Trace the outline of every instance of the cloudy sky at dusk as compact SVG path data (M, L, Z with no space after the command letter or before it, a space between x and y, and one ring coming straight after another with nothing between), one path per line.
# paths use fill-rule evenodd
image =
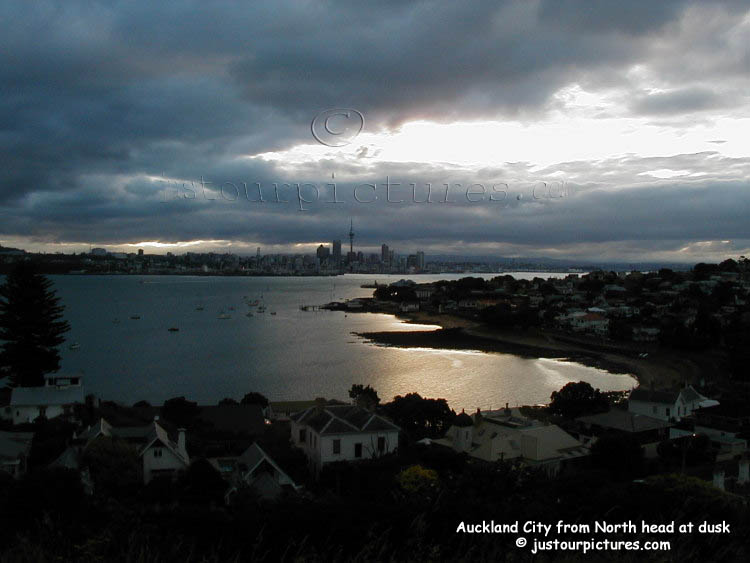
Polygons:
M374 249L384 242L401 252L545 257L621 261L715 261L750 253L750 9L747 2L627 1L582 2L573 0L446 2L277 2L260 5L244 2L20 2L0 1L0 244L47 251L80 251L92 245L151 252L216 249L238 252L311 252L319 243L345 237L352 217L359 247ZM318 142L326 124L315 116L331 108L351 111L329 114L330 145Z

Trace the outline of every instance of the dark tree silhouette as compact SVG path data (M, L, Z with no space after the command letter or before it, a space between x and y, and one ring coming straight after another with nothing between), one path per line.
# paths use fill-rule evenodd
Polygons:
M54 291L50 280L37 272L31 262L19 262L8 275L5 282L0 288L0 341L4 341L0 353L0 378L9 378L12 386L43 386L45 374L57 372L60 367L60 357L57 347L65 341L64 334L71 327L63 318L62 313L64 309Z
M353 399L358 406L369 409L374 409L381 402L376 390L369 385L365 386L361 384L353 384L349 391L349 397Z
M594 389L588 382L571 382L565 385L560 391L556 391L551 394L551 402L548 409L554 414L560 415L566 418L575 418L579 416L600 412L606 412L609 408L608 402L605 396L601 393L599 389Z
M260 393L252 391L246 394L241 401L241 404L246 405L259 405L262 407L268 407L269 401L265 396Z

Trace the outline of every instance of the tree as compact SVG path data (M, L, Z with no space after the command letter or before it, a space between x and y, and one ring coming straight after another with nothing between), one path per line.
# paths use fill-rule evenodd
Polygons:
M37 273L31 262L19 262L8 275L5 282L0 288L0 341L4 341L0 354L0 378L9 377L12 386L43 386L45 374L57 372L60 367L60 357L57 347L65 341L64 335L71 327L62 318L63 307L59 302L50 280Z
M200 411L200 407L194 402L186 400L184 396L170 399L164 402L161 414L169 421L180 427L190 428L193 424Z
M232 398L225 398L221 400L220 400L218 404L220 406L232 406L240 404L234 399Z
M423 398L417 393L410 393L404 396L395 396L393 401L385 404L382 409L385 414L406 433L411 440L417 441L425 437L434 438L442 437L451 425L456 415L450 408L445 399L437 399Z
M365 386L361 384L353 384L349 391L349 397L353 399L358 406L369 409L373 409L381 402L376 390L369 385Z
M586 414L590 414L600 412L605 412L609 409L607 399L598 389L594 389L589 383L581 381L582 382L571 382L565 385L560 391L556 391L551 394L551 401L549 408L552 413L560 415L566 418L575 418Z
M241 401L241 404L246 405L259 405L262 407L268 407L269 401L265 396L260 393L256 392L250 392L245 395Z

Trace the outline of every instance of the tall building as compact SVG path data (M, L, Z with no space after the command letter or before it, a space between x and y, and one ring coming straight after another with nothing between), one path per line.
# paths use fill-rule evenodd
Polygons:
M334 240L332 244L332 249L333 260L336 267L340 267L342 254L341 253L341 240Z
M387 263L390 261L390 257L389 248L387 244L382 244L381 249L381 262L383 263Z
M328 258L328 257L330 253L329 248L324 246L322 243L317 249L316 254L318 259L322 261Z
M350 229L349 233L350 247L350 254L353 254L353 245L354 235L355 237L353 230L353 220L350 220Z
M425 266L424 252L422 251L418 251L416 255L416 266L418 270L424 270Z

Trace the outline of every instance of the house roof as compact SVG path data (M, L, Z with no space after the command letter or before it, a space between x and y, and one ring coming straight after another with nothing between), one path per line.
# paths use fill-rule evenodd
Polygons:
M85 398L84 392L84 388L80 386L74 386L59 388L52 386L42 386L38 387L17 387L12 390L10 406L38 406L65 405L77 403L83 403Z
M583 416L576 419L580 422L599 426L603 428L618 430L626 432L642 432L666 428L671 426L668 422L647 416L633 413L620 409L613 409L607 412L591 415Z
M310 408L300 413L295 413L291 417L295 422L308 426L320 434L336 434L391 431L400 431L399 427L383 417L355 405L326 405L328 406Z
M708 406L718 404L718 402L711 400L697 392L692 386L688 386L677 390L660 391L639 387L632 390L629 399L632 401L636 401L666 404L673 404L681 397L685 403L702 403Z
M519 430L523 437L529 437L533 438L535 442L534 455L529 457L536 461L543 461L554 458L561 457L568 457L572 454L580 455L582 452L583 445L577 440L556 425L548 425L544 426L536 426Z
M255 470L264 461L271 465L275 470L289 479L293 484L294 482L283 469L281 469L278 465L256 442L249 447L238 459L238 463L244 464L248 469L243 473L246 475L252 475Z
M149 433L146 439L145 445L140 450L138 454L142 456L152 445L160 444L167 448L177 457L187 465L189 464L189 459L186 454L186 452L182 452L177 446L177 444L170 439L166 430L155 421L154 421L150 427Z
M639 387L632 390L629 397L629 401L635 401L666 404L673 404L676 402L679 395L679 391L665 391Z

